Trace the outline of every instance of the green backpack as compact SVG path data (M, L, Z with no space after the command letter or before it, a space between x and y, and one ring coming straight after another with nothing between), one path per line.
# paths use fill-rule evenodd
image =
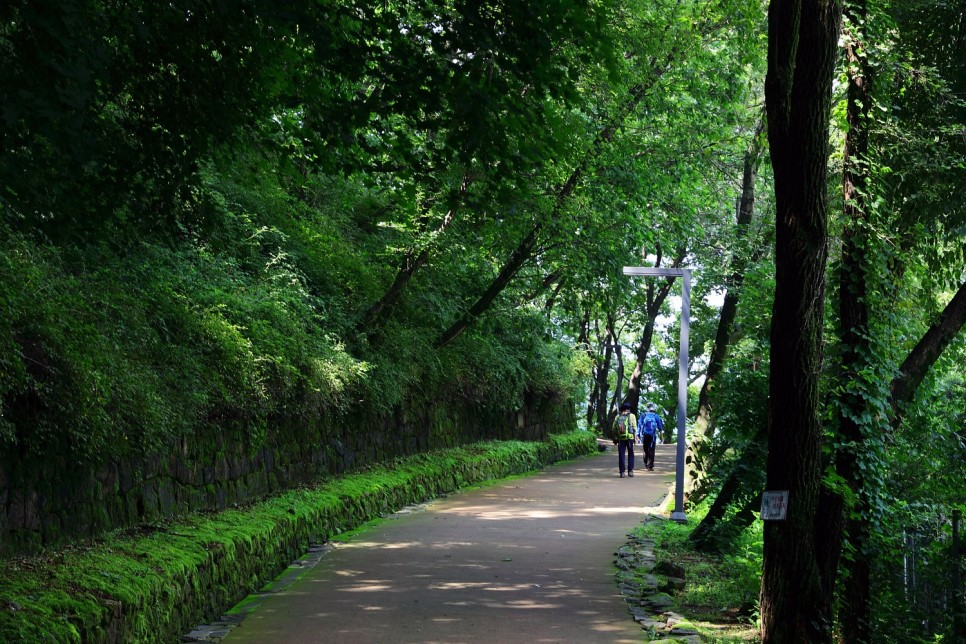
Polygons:
M633 437L633 424L631 421L631 413L626 414L619 414L616 420L616 427L615 438L619 440L631 440Z

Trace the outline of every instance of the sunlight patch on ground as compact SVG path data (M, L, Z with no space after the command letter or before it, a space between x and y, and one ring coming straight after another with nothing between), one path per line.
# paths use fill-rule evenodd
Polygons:
M490 591L507 592L516 592L534 590L540 590L541 586L530 583L522 583L518 584L511 584L491 585L484 588L484 590Z
M432 584L428 586L428 590L458 590L478 588L484 588L490 584L483 582L446 582L448 583Z
M610 506L606 507L596 507L587 509L586 512L590 514L606 514L610 515L615 514L641 514L645 512L646 508L642 506Z
M472 514L479 519L489 521L500 521L516 519L548 519L581 517L605 515L628 514L642 514L646 508L642 506L638 507L630 506L615 506L601 507L590 508L580 512L574 512L568 509L554 510L515 510L507 508L498 508L485 511L479 510L469 511L465 514Z
M561 605L556 603L544 603L533 600L514 600L501 605L505 607L517 609L557 609L561 607Z
M335 571L335 574L342 577L354 577L363 574L365 574L364 571L353 570L347 569L339 570Z
M344 588L344 592L366 592L387 591L392 589L392 585L382 580L371 580L373 581L364 582L354 586Z

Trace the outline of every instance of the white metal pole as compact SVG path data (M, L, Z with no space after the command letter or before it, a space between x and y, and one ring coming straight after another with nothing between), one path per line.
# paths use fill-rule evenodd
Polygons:
M675 507L671 515L672 520L683 522L687 520L684 510L684 465L686 450L686 426L689 344L690 309L691 269L679 269L648 267L623 267L623 275L628 276L682 277L682 309L679 360L677 423Z
M691 276L691 270L684 270L682 277L682 311L680 337L678 387L677 424L675 507L670 517L673 521L687 522L686 515L684 511L684 473L686 449L686 423L687 401L689 345L689 323Z

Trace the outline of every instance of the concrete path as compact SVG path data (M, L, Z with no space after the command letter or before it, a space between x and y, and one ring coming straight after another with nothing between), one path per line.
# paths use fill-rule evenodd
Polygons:
M325 554L313 569L280 592L269 595L223 640L229 644L260 643L336 643L581 642L643 642L642 629L631 619L615 585L614 554L648 509L662 501L673 478L674 446L658 446L655 471L637 470L634 478L618 478L616 449L608 443L606 453L547 468L533 475L458 494L428 504L424 509L375 525Z

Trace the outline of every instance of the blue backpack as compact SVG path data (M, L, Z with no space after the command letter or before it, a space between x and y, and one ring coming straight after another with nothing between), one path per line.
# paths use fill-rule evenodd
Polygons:
M650 436L655 436L658 428L658 420L656 415L652 412L648 412L641 418L641 433Z

